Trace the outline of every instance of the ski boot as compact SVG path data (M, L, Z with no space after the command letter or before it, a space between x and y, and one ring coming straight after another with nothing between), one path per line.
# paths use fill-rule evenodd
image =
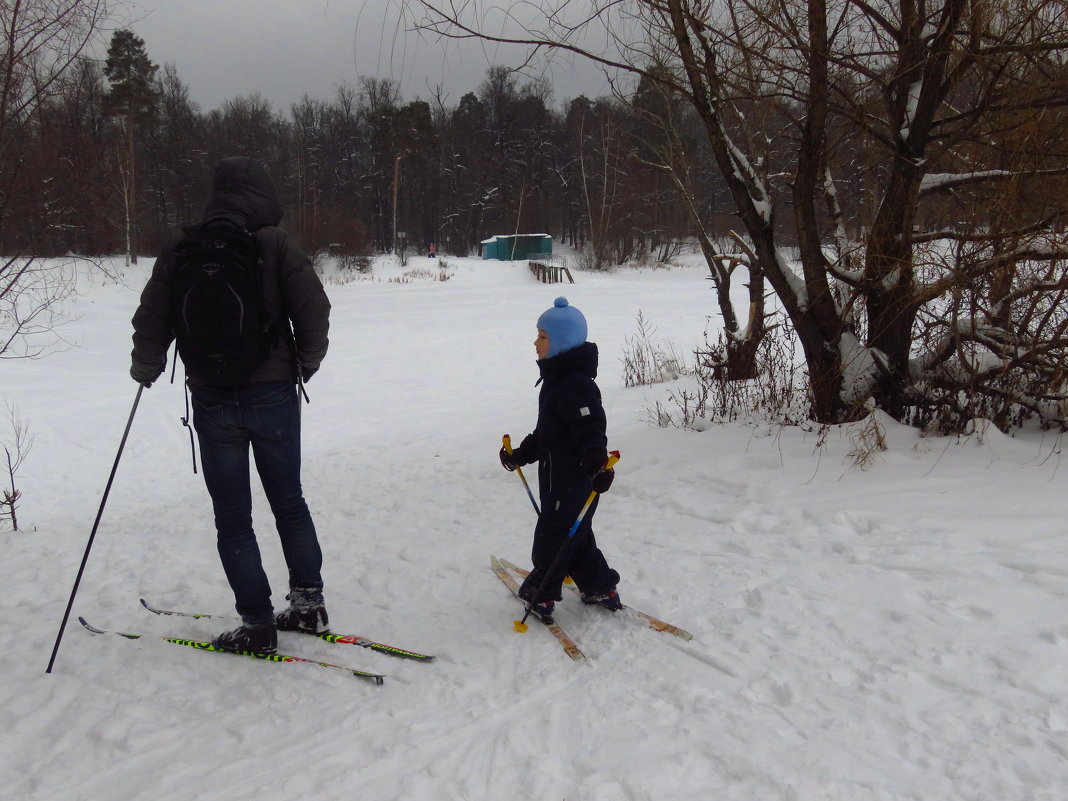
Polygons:
M613 586L609 591L602 593L581 593L581 599L584 604L591 605L599 605L613 612L618 611L624 607L616 590Z
M277 635L275 626L271 624L253 626L243 625L235 629L220 634L212 640L212 646L217 649L234 652L250 652L269 655L277 653Z
M292 587L286 597L291 605L277 614L275 621L278 630L303 632L317 635L329 632L329 621L325 606L321 588L304 588Z
M553 614L554 614L555 602L551 601L546 601L533 604L531 608L531 613L536 616L544 623L548 625L554 623Z

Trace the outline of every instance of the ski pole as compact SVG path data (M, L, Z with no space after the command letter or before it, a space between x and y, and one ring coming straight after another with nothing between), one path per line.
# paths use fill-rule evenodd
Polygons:
M525 622L537 600L547 585L566 552L568 552L574 536L581 524L588 510L599 493L592 489L570 530L538 588L532 596L532 600L528 603L522 620L514 621L514 627L516 631L522 633L527 631L528 627ZM607 460L602 469L611 469L621 459L619 451L611 451Z
M517 464L516 471L522 482L529 498L537 514L540 516L540 510L527 481L520 467ZM511 456L513 452L511 445L510 435L504 434L502 440L506 453Z
M47 668L46 673L51 673L79 586L98 528L127 438L131 429L135 413L144 388L144 384L139 384L135 398L103 495L70 596Z

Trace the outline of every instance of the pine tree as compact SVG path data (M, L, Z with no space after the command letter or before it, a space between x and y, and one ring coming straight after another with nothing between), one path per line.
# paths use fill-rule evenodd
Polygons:
M113 34L108 50L104 71L111 87L105 101L109 113L123 118L126 135L127 150L123 184L128 260L136 265L136 230L135 131L137 126L150 120L155 110L157 94L154 79L158 67L152 63L147 54L144 41L130 30L120 29Z

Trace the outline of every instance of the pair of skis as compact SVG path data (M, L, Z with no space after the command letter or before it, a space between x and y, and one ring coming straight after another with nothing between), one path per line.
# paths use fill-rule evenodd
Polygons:
M612 613L635 621L655 630L673 635L684 640L693 640L693 635L678 627L632 607L624 605L618 612ZM506 560L491 556L490 564L493 571L509 589L517 600L525 606L527 602L520 598L518 594L521 582L529 575L529 571L525 570ZM585 661L585 656L570 635L557 622L547 623L542 622L545 627L557 640L568 656L574 661ZM565 582L565 586L578 595L579 591L573 582Z
M163 636L163 640L170 643L190 647L207 652L243 655L270 662L304 662L322 667L346 671L354 676L374 681L378 686L383 683L385 676L381 674L298 656L278 653L266 654L250 651L232 651L216 648L210 642ZM310 635L332 643L355 645L397 657L419 661L431 661L435 656L420 653L355 635L328 633ZM229 619L225 616L171 610L157 609L141 598L142 605L149 611L159 615L221 620ZM120 632L110 632L91 625L82 616L78 621L89 631L95 634L113 633L128 639L139 639L146 636L140 633Z

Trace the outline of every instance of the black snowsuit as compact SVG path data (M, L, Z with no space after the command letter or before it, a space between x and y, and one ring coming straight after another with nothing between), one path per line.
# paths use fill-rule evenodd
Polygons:
M565 575L570 575L585 595L601 595L615 588L620 575L609 567L596 543L591 523L597 504L596 499L570 542L567 536L592 488L592 477L604 464L607 458L606 418L599 389L595 382L598 364L597 345L588 342L553 357L538 361L542 383L536 427L513 453L517 464L522 465L537 461L541 512L535 531L532 552L533 570L519 593L527 599L537 589L562 545L570 550L570 555L554 573L538 601L561 600L561 584Z

